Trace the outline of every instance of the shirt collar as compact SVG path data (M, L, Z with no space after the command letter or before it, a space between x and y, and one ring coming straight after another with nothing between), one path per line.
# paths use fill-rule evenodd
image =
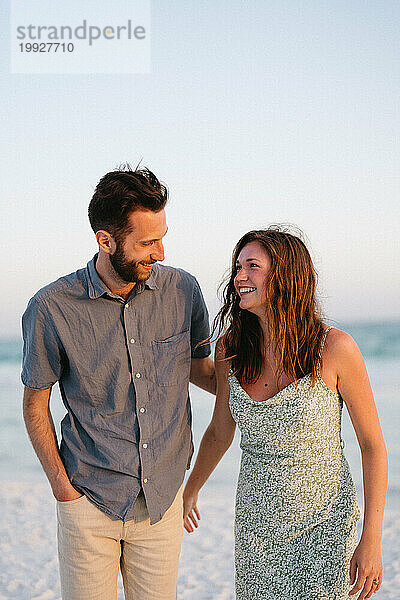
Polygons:
M112 297L118 297L109 290L99 276L95 267L96 261L98 256L97 252L90 262L88 262L86 270L87 271L88 291L89 298L94 299L102 296L106 294ZM138 293L144 289L151 289L153 290L158 289L155 279L156 279L154 271L156 265L154 265L151 273L148 279L144 282L138 283L134 288L136 293Z
M155 263L149 277L144 283L144 287L153 290L158 289L158 287L156 283L156 277L155 273L157 270L157 266Z

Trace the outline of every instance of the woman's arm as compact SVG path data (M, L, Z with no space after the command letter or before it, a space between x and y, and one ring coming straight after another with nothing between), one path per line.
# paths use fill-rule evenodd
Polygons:
M217 384L217 391L215 405L212 419L203 436L195 464L185 487L183 495L184 505L184 527L189 533L194 531L193 526L197 528L200 517L197 507L198 493L231 444L233 439L236 425L231 415L229 407L229 385L227 379L230 365L224 359L223 343L218 339L215 355L215 369Z
M371 388L363 357L356 344L350 335L335 329L331 333L327 350L337 366L337 388L347 407L361 449L363 473L364 501L364 516L362 534L359 544L352 558L350 569L351 583L355 585L349 594L353 595L362 590L357 599L367 599L380 587L383 573L381 552L382 524L387 485L387 453ZM380 580L378 585L373 583L374 578Z

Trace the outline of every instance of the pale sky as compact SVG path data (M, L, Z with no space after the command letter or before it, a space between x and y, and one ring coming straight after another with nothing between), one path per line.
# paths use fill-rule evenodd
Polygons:
M187 269L198 277L212 313L216 308L216 289L229 263L233 245L247 230L285 221L299 226L308 238L320 279L320 293L327 316L340 321L399 319L400 273L398 262L400 243L399 176L399 43L400 3L393 1L278 1L186 0L169 2L151 1L151 74L134 75L10 75L8 37L1 37L2 158L2 282L0 327L2 335L18 335L20 317L30 296L43 285L86 264L97 249L87 218L87 206L99 177L125 160L135 165L141 159L170 189L166 263ZM9 2L2 1L2 31L9 29Z

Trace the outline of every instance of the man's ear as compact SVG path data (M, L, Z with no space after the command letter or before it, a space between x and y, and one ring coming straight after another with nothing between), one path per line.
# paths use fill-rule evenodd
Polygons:
M109 232L104 230L100 230L96 232L96 239L100 249L102 249L105 253L109 254L113 254L116 248L116 244L114 239Z

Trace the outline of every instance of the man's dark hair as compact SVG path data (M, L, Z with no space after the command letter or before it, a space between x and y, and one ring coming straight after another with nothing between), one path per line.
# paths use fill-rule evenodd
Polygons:
M124 238L129 232L128 218L131 212L142 209L158 212L163 209L168 199L168 190L148 168L132 170L129 164L124 164L117 169L104 175L96 186L95 192L89 204L88 213L90 224L95 233L100 230L106 230L118 241Z

